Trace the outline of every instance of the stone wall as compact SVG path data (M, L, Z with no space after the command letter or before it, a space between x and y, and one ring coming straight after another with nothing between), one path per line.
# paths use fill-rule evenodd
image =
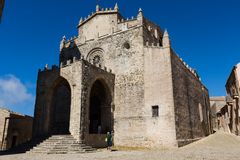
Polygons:
M4 109L0 109L0 116L1 114L0 122L1 130L0 134L1 138L0 143L0 149L2 150L6 150L19 145L28 141L31 140L32 136L33 117L23 115Z
M79 39L82 43L85 40L89 40L97 38L105 35L110 34L115 30L116 32L117 28L118 13L113 14L109 14L108 13L104 14L99 14L93 17L86 22L82 25L79 27L79 31L78 31L81 36ZM103 22L105 23L102 23ZM110 24L112 25L109 25Z
M232 99L231 106L232 108L230 112L231 114L232 120L231 118L230 126L231 132L237 135L240 135L240 99L239 101L240 93L240 64L238 64L234 66L229 76L225 86L226 88L227 93L229 98Z
M0 109L0 148L1 150L6 148L6 144L3 144L3 141L5 141L5 138L7 134L8 122L5 118L8 117L10 117L10 112L8 110L4 109Z
M39 70L38 75L37 83L36 96L35 104L34 117L33 133L33 137L41 136L45 136L49 134L50 130L50 126L51 102L51 92L53 92L53 87L55 81L56 83L57 78L59 78L59 67L58 69L55 65L52 69L47 69L46 67L43 71Z
M209 123L210 125L209 116L209 106L210 108L209 100L208 91L203 85L200 81L197 75L194 71L184 64L184 63L172 50L171 55L172 70L173 78L173 91L174 97L175 113L176 129L178 144L180 146L187 143L205 136L211 134Z
M157 46L147 46L144 50L145 56L144 71L145 101L144 114L146 118L146 130L147 136L149 140L149 145L153 147L165 146L166 147L176 147L176 138L174 110L172 80L171 61L170 48L165 46L165 48ZM159 117L152 117L152 106L156 106L155 105L159 106Z
M29 116L25 116L16 114L15 113L11 113L10 116L8 129L7 134L7 148L5 149L8 149L14 146L17 146L21 144L31 140L32 138L32 134L33 118ZM16 141L14 145L13 143L14 136L16 137Z

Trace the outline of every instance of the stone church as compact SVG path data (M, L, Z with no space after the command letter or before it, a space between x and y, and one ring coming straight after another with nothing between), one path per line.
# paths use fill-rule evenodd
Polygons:
M196 140L211 134L211 128L209 112L209 97L207 88L203 85L196 71L192 69L173 51L167 30L163 31L159 26L144 17L143 11L139 9L137 16L129 19L124 18L119 11L117 3L114 8L101 8L97 4L95 12L85 18L81 18L77 27L78 31L78 35L68 40L64 36L60 43L59 66L46 67L38 72L37 89L34 118L33 137L60 134L70 134L77 140L92 146L99 147L104 146L104 140L106 133L112 131L114 135L114 146L141 147L157 148L160 147L175 147L182 146Z

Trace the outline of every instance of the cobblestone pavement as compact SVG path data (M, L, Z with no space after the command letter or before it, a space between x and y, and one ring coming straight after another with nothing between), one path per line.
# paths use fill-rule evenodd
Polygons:
M150 160L148 159L157 160L220 160L218 159L225 160L240 160L240 138L231 134L227 134L222 132L218 132L203 139L199 141L178 149L168 150L162 150L140 151L116 151L112 152L105 150L94 153L80 154L58 155L31 154L21 154L0 156L0 160L69 160L112 160Z

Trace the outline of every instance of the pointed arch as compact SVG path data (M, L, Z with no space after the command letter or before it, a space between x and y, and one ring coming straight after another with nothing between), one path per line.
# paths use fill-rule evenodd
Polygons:
M112 118L113 118L112 112L111 110L112 96L110 90L108 86L103 79L96 79L92 84L91 86L89 100L90 104L89 102L89 134L97 134L95 133L101 134L105 134L108 132L113 130Z
M71 88L68 82L65 78L61 77L58 77L54 82L48 94L48 103L50 110L49 109L48 120L48 129L49 133L54 134L65 134L69 133L70 114L71 104Z

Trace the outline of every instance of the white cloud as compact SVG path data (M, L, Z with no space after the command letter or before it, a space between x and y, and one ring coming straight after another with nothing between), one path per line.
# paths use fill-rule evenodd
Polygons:
M27 91L27 87L16 77L15 76L10 74L11 75L1 76L0 79L0 106L5 106L10 107L13 105L19 105L19 104L31 101L33 101L34 97L32 94Z

